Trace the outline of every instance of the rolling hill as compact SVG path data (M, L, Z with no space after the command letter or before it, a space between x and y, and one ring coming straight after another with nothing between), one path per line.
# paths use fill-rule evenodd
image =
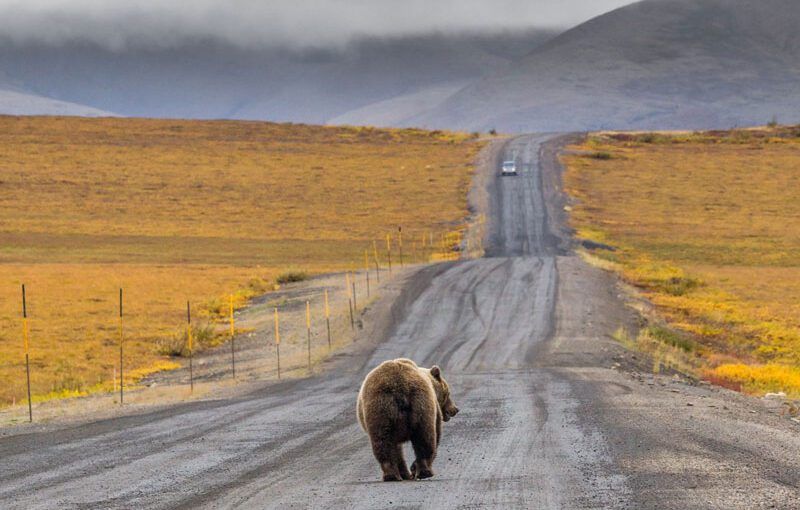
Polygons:
M21 92L0 88L0 112L12 115L62 115L91 117L106 116L113 116L113 113L101 110L87 106Z
M800 1L786 0L646 0L597 17L565 33L514 62L504 72L485 77L454 94L432 110L409 120L409 124L468 129L487 129L492 127L507 131L590 130L608 128L705 128L764 123L775 116L784 121L800 121Z

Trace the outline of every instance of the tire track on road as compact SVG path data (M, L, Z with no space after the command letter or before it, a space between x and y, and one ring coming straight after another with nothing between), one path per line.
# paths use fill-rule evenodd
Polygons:
M0 506L11 508L118 508L136 506L147 508L476 508L592 508L592 492L622 491L623 481L605 475L601 435L577 416L578 403L559 374L534 362L554 331L557 276L555 239L547 223L538 149L547 136L523 136L509 142L505 150L515 151L523 170L517 178L496 178L498 168L483 169L493 173L488 258L463 261L421 271L408 285L414 291L391 308L390 326L372 352L353 358L354 368L271 387L229 403L187 405L129 420L119 419L77 434L56 434L37 453L37 460L19 455L12 459L14 467L0 473L14 478L15 486L0 488ZM433 479L416 483L376 484L380 477L367 438L355 422L356 393L364 373L383 360L408 356L425 365L442 364L462 413L446 424ZM13 438L0 441L0 450L20 448ZM37 487L33 494L22 487Z

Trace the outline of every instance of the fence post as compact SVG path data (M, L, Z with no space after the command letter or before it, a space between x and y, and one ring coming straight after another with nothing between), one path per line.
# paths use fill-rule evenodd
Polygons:
M369 269L368 256L368 252L366 249L364 253L365 266L366 286L367 298L371 297L370 296L370 286Z
M352 289L353 303L353 307L354 313L357 313L358 309L357 305L356 288L356 280L355 273L351 271L351 283Z
M351 292L351 288L349 280L349 273L345 271L346 283L346 291L348 296L349 310L350 321L351 325L351 329L354 330L354 323L353 304L353 300Z
M190 384L190 392L193 392L193 339L191 327L190 303L187 299L187 333L189 353Z
M398 235L399 257L399 261L401 269L404 265L403 258L403 253L402 232L402 226L398 226Z
M232 293L229 297L229 316L230 330L231 352L232 378L235 379L236 378L235 365L235 330L233 296Z
M276 349L277 361L277 371L278 379L282 378L281 377L280 372L280 341L279 320L278 309L276 306L274 309L274 316L275 338Z
M32 422L32 408L31 391L30 374L29 351L29 333L27 317L26 295L24 283L22 286L22 297L23 319L23 338L25 355L27 391L29 414L29 422Z
M388 269L390 276L391 274L392 267L391 256L391 235L387 233L386 238L387 249Z
M376 271L376 278L377 284L380 284L379 262L378 258L377 245L375 240L374 239L372 243L373 245L374 259Z
M310 372L311 369L311 326L310 307L310 303L307 299L306 304L306 315L307 337L308 363L308 368Z
M329 350L330 351L332 347L331 340L330 316L328 296L328 291L326 288L324 292L325 308L325 314L327 330L327 338L328 342Z
M123 347L124 343L123 330L123 289L119 288L119 325L118 329L119 337L119 351L120 377L119 381L120 399L120 405L123 405L124 399L124 381L123 376L124 366Z

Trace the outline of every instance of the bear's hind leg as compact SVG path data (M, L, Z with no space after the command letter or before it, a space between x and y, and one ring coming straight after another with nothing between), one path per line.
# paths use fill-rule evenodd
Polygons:
M402 472L398 469L398 462L397 453L400 445L395 443L391 444L384 442L373 443L373 452L376 459L380 464L383 474L383 481L402 481Z
M428 430L424 427L421 427L412 434L412 443L416 458L411 467L412 474L415 479L423 479L433 477L432 465L436 452L436 439L434 430Z
M409 480L413 479L412 475L409 470L406 463L404 457L402 444L398 443L396 448L396 452L395 456L397 469L400 475L403 480Z

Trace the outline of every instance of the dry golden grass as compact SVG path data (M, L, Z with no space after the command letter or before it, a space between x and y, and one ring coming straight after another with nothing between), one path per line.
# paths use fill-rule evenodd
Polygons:
M613 245L618 251L594 253L617 264L625 278L644 290L670 324L699 342L697 353L712 378L752 392L782 390L800 396L800 220L800 128L763 129L726 132L659 134L601 134L592 136L565 158L568 168L565 180L569 193L577 199L571 218L581 237Z
M364 252L376 238L382 259L386 248L385 236L403 225L406 257L429 231L438 240L443 233L460 229L466 216L466 195L479 143L467 135L413 130L380 130L365 128L330 128L250 122L0 117L0 401L0 405L23 399L24 385L20 284L27 284L31 331L32 382L36 396L69 395L109 386L117 357L117 288L125 288L126 359L133 376L170 365L158 351L159 342L181 332L187 298L195 304L198 315L209 316L228 293L237 292L237 305L253 294L271 289L280 273L294 271L315 274L363 265Z

